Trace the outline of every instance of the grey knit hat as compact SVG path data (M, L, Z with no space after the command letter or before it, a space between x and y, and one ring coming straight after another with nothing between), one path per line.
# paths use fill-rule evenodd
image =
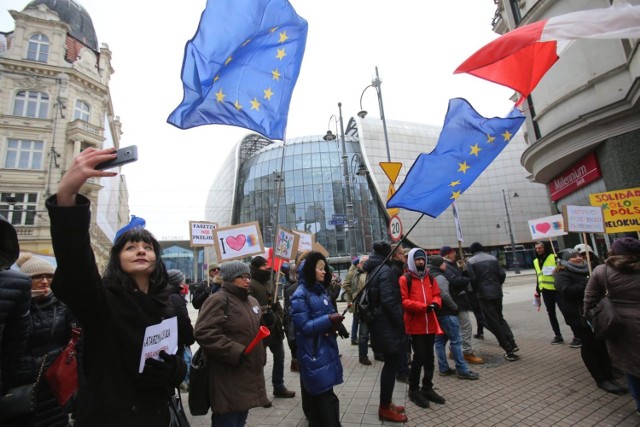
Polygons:
M34 255L30 253L22 253L16 262L21 272L31 276L42 274L54 274L55 268L51 263L40 257Z
M175 269L172 269L167 272L169 279L169 284L173 286L177 286L183 283L185 279L185 275L179 270Z
M250 274L249 267L244 263L240 261L227 261L229 262L222 263L220 267L220 274L225 282L230 282L236 278L244 274Z

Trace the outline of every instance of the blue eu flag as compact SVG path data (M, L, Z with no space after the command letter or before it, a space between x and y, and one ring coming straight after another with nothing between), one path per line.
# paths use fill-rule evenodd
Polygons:
M477 113L467 100L460 98L455 98L450 100L443 128L435 149L429 154L420 154L412 166L401 186L387 203L387 208L402 208L423 213L434 218L438 217L448 207L464 192L489 165L507 145L524 121L525 117L520 111L514 108L505 118L486 118Z
M224 124L238 126L253 130L272 139L283 139L285 131L292 92L298 77L305 47L307 32L307 22L298 15L287 0L208 0L195 35L186 45L181 77L184 85L184 97L182 103L169 115L168 122L182 129L208 124Z

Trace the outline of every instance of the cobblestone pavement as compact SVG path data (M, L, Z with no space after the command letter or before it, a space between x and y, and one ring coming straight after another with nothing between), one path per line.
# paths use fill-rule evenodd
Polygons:
M408 399L408 384L396 382L393 402L406 406L408 426L640 426L640 416L636 414L633 400L629 394L617 396L598 389L581 361L579 349L570 348L568 344L572 337L570 329L562 323L562 315L558 313L565 341L563 345L549 345L553 336L544 307L539 313L532 305L535 277L532 271L524 270L519 276L509 272L504 288L504 315L511 327L520 348L518 361L510 362L505 360L495 338L490 332L485 331L485 340L474 340L477 354L485 358L487 363L471 367L480 374L480 380L472 381L434 375L435 390L447 400L445 405L432 405L426 409L419 408ZM382 362L374 361L370 367L359 364L357 346L352 346L349 339L339 339L345 382L334 389L340 400L341 421L344 427L363 426L401 425L378 420L379 378ZM289 371L290 356L285 342L285 384L288 389L297 391L294 399L274 399L272 408L255 408L250 411L247 426L308 426L301 409L299 375ZM192 427L210 427L210 416L190 417ZM272 399L270 377L272 361L270 352L265 370L268 393ZM197 311L190 307L191 318L195 324ZM350 331L351 315L347 313L346 326ZM344 309L346 303L339 303L339 309ZM621 373L620 383L626 383ZM186 393L182 398L187 405Z

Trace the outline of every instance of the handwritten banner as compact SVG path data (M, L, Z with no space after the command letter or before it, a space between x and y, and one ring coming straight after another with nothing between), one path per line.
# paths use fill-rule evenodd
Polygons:
M177 317L175 316L164 320L158 324L152 325L146 328L142 346L141 357L139 367L139 373L143 372L146 359L151 358L160 360L159 354L162 350L169 354L176 354L178 347Z
M564 229L564 221L561 214L557 214L552 216L529 220L528 219L529 229L533 240L537 240L552 237L565 235L567 234Z
M265 252L264 246L259 228L259 222L254 222L241 224L220 228L214 229L214 245L216 252L218 261L221 262L243 258L254 255L259 255Z
M278 228L276 238L276 245L274 249L274 255L287 261L293 259L298 252L298 247L299 235L291 231L282 228Z
M313 250L314 238L314 234L295 230L292 231L299 236L298 248L297 249L299 253L309 252Z
M605 233L603 216L601 207L581 206L563 206L563 217L565 224L565 229L570 232L593 233Z
M600 193L595 193L589 195L591 205L601 207L603 211L605 228L607 233L618 233L632 231L640 231L640 187L632 188Z
M206 246L210 246L214 245L213 234L213 230L217 227L217 223L189 221L190 233L190 243L191 247Z

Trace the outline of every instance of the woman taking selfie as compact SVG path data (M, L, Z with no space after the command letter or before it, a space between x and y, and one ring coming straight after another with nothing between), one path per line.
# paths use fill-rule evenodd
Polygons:
M98 163L116 158L114 149L97 150L89 147L78 155L59 183L57 194L49 198L46 203L51 220L51 235L57 262L53 291L72 311L84 329L84 369L87 385L81 389L75 426L169 426L170 418L167 401L170 391L179 385L186 373L186 365L181 358L161 352L159 360L147 359L142 374L138 373L141 359L144 335L147 328L176 315L169 302L168 278L165 267L160 257L160 246L152 234L143 228L137 227L118 232L103 277L99 276L89 238L90 214L90 201L79 193L81 187L91 177L114 177L117 173L93 169Z

